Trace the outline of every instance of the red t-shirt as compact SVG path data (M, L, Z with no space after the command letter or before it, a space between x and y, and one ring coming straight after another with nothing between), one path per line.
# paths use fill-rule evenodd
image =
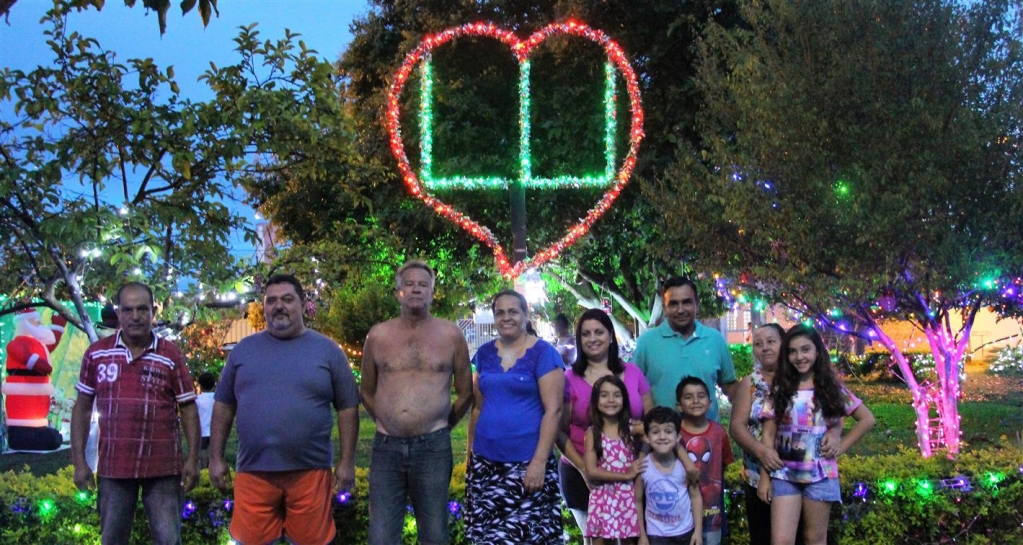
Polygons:
M700 487L704 510L703 532L713 532L721 529L724 521L725 513L723 492L724 486L724 468L734 461L728 436L722 425L714 421L709 421L709 426L703 433L693 434L682 428L680 441L700 472Z
M98 476L112 478L147 478L181 474L182 455L178 405L193 401L196 397L193 384L181 352L174 344L154 335L154 341L139 358L133 360L130 349L122 342L119 332L92 344L84 354L77 391L95 397L100 429Z

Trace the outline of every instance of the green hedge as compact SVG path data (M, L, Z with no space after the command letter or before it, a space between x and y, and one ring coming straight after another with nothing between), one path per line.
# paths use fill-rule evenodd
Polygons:
M1014 346L1012 347L1006 347L1000 350L994 362L992 362L989 369L991 373L997 376L1018 377L1023 377L1023 346Z
M1023 449L1004 440L1002 445L963 452L954 461L939 455L924 460L916 450L901 446L896 454L841 458L839 462L844 504L834 506L830 520L829 543L847 545L942 543L993 544L1021 543L1023 529ZM731 492L728 516L733 545L745 545L749 543L744 516L745 505L741 492ZM733 491L739 481L740 462L728 468L726 479Z
M901 368L897 366L891 354L887 352L871 352L860 356L844 353L832 352L832 358L841 371L858 375L868 375L877 374L881 376L889 375L893 378L904 382ZM907 359L914 376L921 379L936 380L934 356L928 351L907 351L903 353Z
M967 451L954 460L938 456L923 460L916 451L903 447L895 454L840 459L844 503L833 508L829 536L830 543L852 544L957 542L970 544L1019 543L1023 532L1023 449L1006 441L1002 445ZM37 478L26 471L0 474L0 544L68 543L99 543L98 524L94 497L79 493L73 485L71 467L56 474ZM183 523L183 542L187 544L226 543L230 513L227 495L213 488L204 472L199 484L187 497L193 509ZM353 498L343 505L335 504L335 520L339 529L335 543L365 544L368 525L367 498L367 470L359 468ZM739 477L740 462L727 469L726 480L730 488L728 514L732 545L749 544ZM464 464L455 468L450 492L452 503L451 527L454 545L465 544L460 506L464 498ZM140 505L133 531L133 541L144 543L150 541L144 514ZM415 543L415 524L410 516L406 519L405 542ZM580 544L579 533L566 512L566 531Z
M751 374L753 370L754 360L752 353L752 346L747 343L736 344L728 344L737 377L740 379Z

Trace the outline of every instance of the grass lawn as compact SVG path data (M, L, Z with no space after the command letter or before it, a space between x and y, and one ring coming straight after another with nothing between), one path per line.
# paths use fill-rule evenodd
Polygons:
M21 471L26 468L36 476L52 474L71 464L70 448L46 454L26 453L13 453L0 455L0 474L9 470ZM356 453L356 466L361 467L369 467L372 443L375 432L375 426L372 420L364 410L360 410L360 430ZM453 457L456 464L465 460L466 424L464 419L452 432ZM233 429L226 448L226 456L232 467L236 461L237 443L237 432ZM333 438L336 450L337 432L336 425L333 429Z
M967 454L994 444L1014 443L1023 446L1023 377L1005 378L988 375L984 364L967 367L968 376L963 388L964 395L960 406L962 437L961 451ZM905 385L892 379L875 377L868 378L846 377L848 388L865 401L877 419L876 427L849 451L848 455L869 457L896 453L903 447L916 451L915 414L910 404L911 396ZM70 450L65 450L47 454L0 454L0 474L11 470L18 472L25 470L36 476L53 474L70 465ZM355 463L361 468L368 468L375 426L366 413L362 411ZM466 425L463 420L452 432L453 459L456 464L464 462L466 441ZM236 458L237 438L233 433L227 445L227 459L233 466ZM577 529L568 521L566 531L572 536L570 542L581 543ZM874 459L849 461L851 467L865 467L864 462L872 468ZM737 460L741 459L738 449L733 443L733 450ZM56 487L67 486L61 478ZM908 464L916 464L910 453ZM851 419L847 419L846 428L853 425ZM22 484L26 481L38 482L34 479L21 479ZM726 538L725 545L736 542ZM334 427L334 440L336 445L336 427ZM19 483L16 475L11 482ZM986 467L981 460L981 472Z
M1023 377L1004 378L992 376L986 372L986 365L979 363L967 366L967 379L963 386L964 398L960 405L963 448L980 447L998 441L1001 436L1018 439L1023 432ZM894 380L873 378L866 381L854 378L847 378L847 386L865 401L877 419L876 427L848 453L852 455L868 455L893 452L898 444L916 448L915 415L910 404L911 396L904 384ZM0 454L0 473L10 470L20 471L26 467L35 475L52 474L71 464L70 450L65 450L47 454ZM356 463L358 467L368 467L375 426L366 413L361 411L360 439L357 444ZM456 464L465 460L466 424L464 419L452 432L453 456ZM237 448L237 439L233 432L227 447L227 459L233 465ZM739 453L737 447L733 444L737 460ZM849 427L853 424L848 418L845 426Z
M967 450L972 446L983 447L997 442L1002 435L1019 441L1019 434L1023 433L1023 377L998 377L988 374L986 363L975 363L966 366L967 378L963 385L963 398L959 405L961 420L962 449ZM911 406L911 394L903 383L894 379L876 379L863 382L847 378L847 385L853 393L862 398L873 413L877 421L875 428L850 450L849 455L869 455L894 452L896 445L905 445L915 449L917 444L916 431L916 416ZM852 422L847 418L846 427L851 427Z

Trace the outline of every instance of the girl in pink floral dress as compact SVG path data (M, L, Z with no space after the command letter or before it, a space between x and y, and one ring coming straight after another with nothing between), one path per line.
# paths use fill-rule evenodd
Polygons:
M599 378L593 385L590 407L590 419L593 425L585 434L585 477L593 486L589 499L585 537L592 538L595 545L603 544L607 540L619 539L628 544L635 543L639 534L637 509L635 499L634 480L644 470L646 457L636 459L629 418L629 400L625 385L617 376L611 375Z

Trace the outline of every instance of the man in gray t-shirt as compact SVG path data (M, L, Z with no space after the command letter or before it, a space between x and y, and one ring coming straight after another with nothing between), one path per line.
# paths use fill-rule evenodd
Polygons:
M271 543L283 537L294 543L326 543L333 540L335 532L330 501L333 494L350 488L354 482L355 447L358 436L358 389L346 357L334 341L305 327L303 318L304 296L300 283L291 275L278 275L268 280L263 305L268 330L243 339L231 353L224 368L216 391L210 438L210 479L219 489L229 488L229 470L224 458L226 441L237 415L238 447L233 516L230 531L232 538L243 543ZM331 441L334 410L337 414L339 437L339 459L335 470Z

